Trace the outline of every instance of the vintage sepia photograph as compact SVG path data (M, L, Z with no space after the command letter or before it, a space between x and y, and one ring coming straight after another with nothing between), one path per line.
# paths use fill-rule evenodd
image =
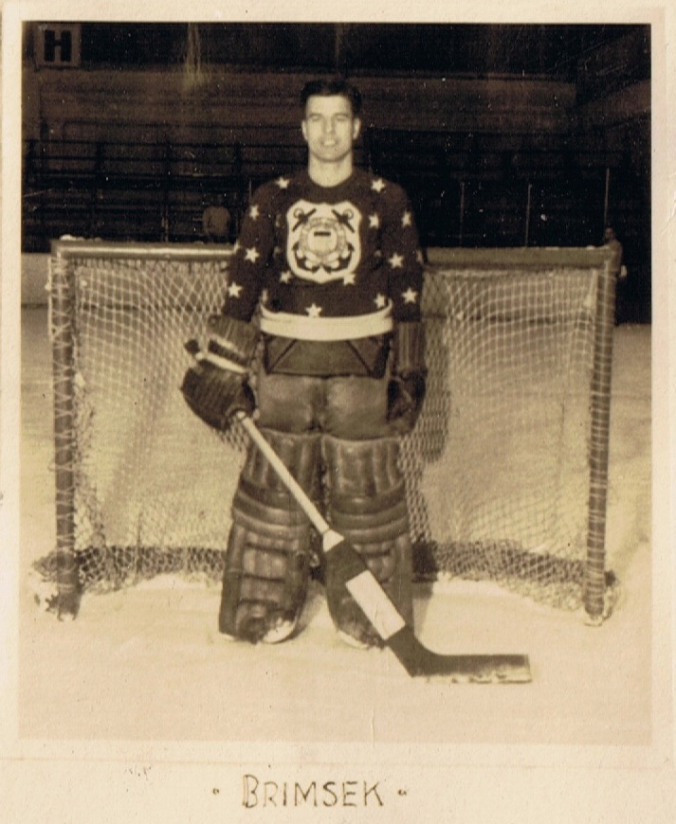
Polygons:
M50 810L72 822L109 820L103 810L84 812L96 786L106 786L117 821L299 820L634 821L641 806L618 775L638 771L655 787L645 821L666 822L674 787L671 673L673 563L669 547L670 421L669 199L665 10L642 8L555 19L457 14L445 9L328 19L265 12L259 3L195 13L89 14L78 4L5 3L3 7L2 525L7 702L3 719L3 764L25 784L48 773L46 797L11 791L11 822L33 823ZM91 780L69 807L80 764ZM566 805L560 797L578 769L586 773ZM559 798L543 812L548 785ZM532 791L533 767L547 779Z

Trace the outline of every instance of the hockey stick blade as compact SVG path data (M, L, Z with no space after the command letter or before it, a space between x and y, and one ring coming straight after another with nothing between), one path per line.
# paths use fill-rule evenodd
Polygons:
M477 683L492 684L529 683L532 679L528 656L517 654L440 654L432 651L422 645L409 626L405 626L386 642L410 676L430 678L437 676L442 677L456 683Z
M329 530L324 537L324 551L338 570L348 590L385 643L391 650L410 676L427 678L442 677L457 683L488 683L492 684L527 683L532 680L528 656L518 654L469 654L465 655L436 653L428 649L420 642L356 550L336 532Z
M383 641L392 651L409 675L413 677L443 677L455 682L488 683L525 683L531 681L529 661L526 655L447 655L434 652L423 646L357 551L342 535L331 528L249 416L242 410L235 415L254 443L264 456L322 536L323 550L339 580L344 581L347 589Z

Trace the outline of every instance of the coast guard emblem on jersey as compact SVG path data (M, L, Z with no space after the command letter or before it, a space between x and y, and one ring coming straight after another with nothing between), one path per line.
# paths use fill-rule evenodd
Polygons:
M359 231L361 212L348 201L337 204L317 204L299 200L289 209L286 216L289 229L287 244L287 260L292 271L297 277L320 284L342 279L356 270L361 258L361 247Z

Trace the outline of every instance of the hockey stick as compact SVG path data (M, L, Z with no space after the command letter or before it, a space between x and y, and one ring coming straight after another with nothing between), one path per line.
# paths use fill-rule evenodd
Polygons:
M446 655L433 652L421 644L357 551L342 535L332 529L250 417L245 411L239 410L234 415L253 442L267 460L321 536L324 554L340 575L350 593L384 642L392 651L411 677L443 676L457 682L497 683L522 683L531 681L529 658L524 655L489 654L485 655Z

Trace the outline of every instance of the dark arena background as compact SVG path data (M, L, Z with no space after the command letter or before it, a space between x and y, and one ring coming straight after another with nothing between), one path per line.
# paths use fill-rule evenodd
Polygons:
M24 301L33 302L31 270L43 268L32 256L47 253L51 239L65 234L111 241L190 242L202 239L202 212L218 193L225 196L233 240L250 190L266 179L304 164L305 150L299 127L298 91L309 76L339 73L351 77L365 97L364 126L356 162L405 185L414 203L423 243L426 247L517 247L601 245L605 226L611 225L622 243L628 275L618 290L618 321L650 321L651 243L650 27L646 25L156 24L30 22L24 27L23 116L23 213Z

